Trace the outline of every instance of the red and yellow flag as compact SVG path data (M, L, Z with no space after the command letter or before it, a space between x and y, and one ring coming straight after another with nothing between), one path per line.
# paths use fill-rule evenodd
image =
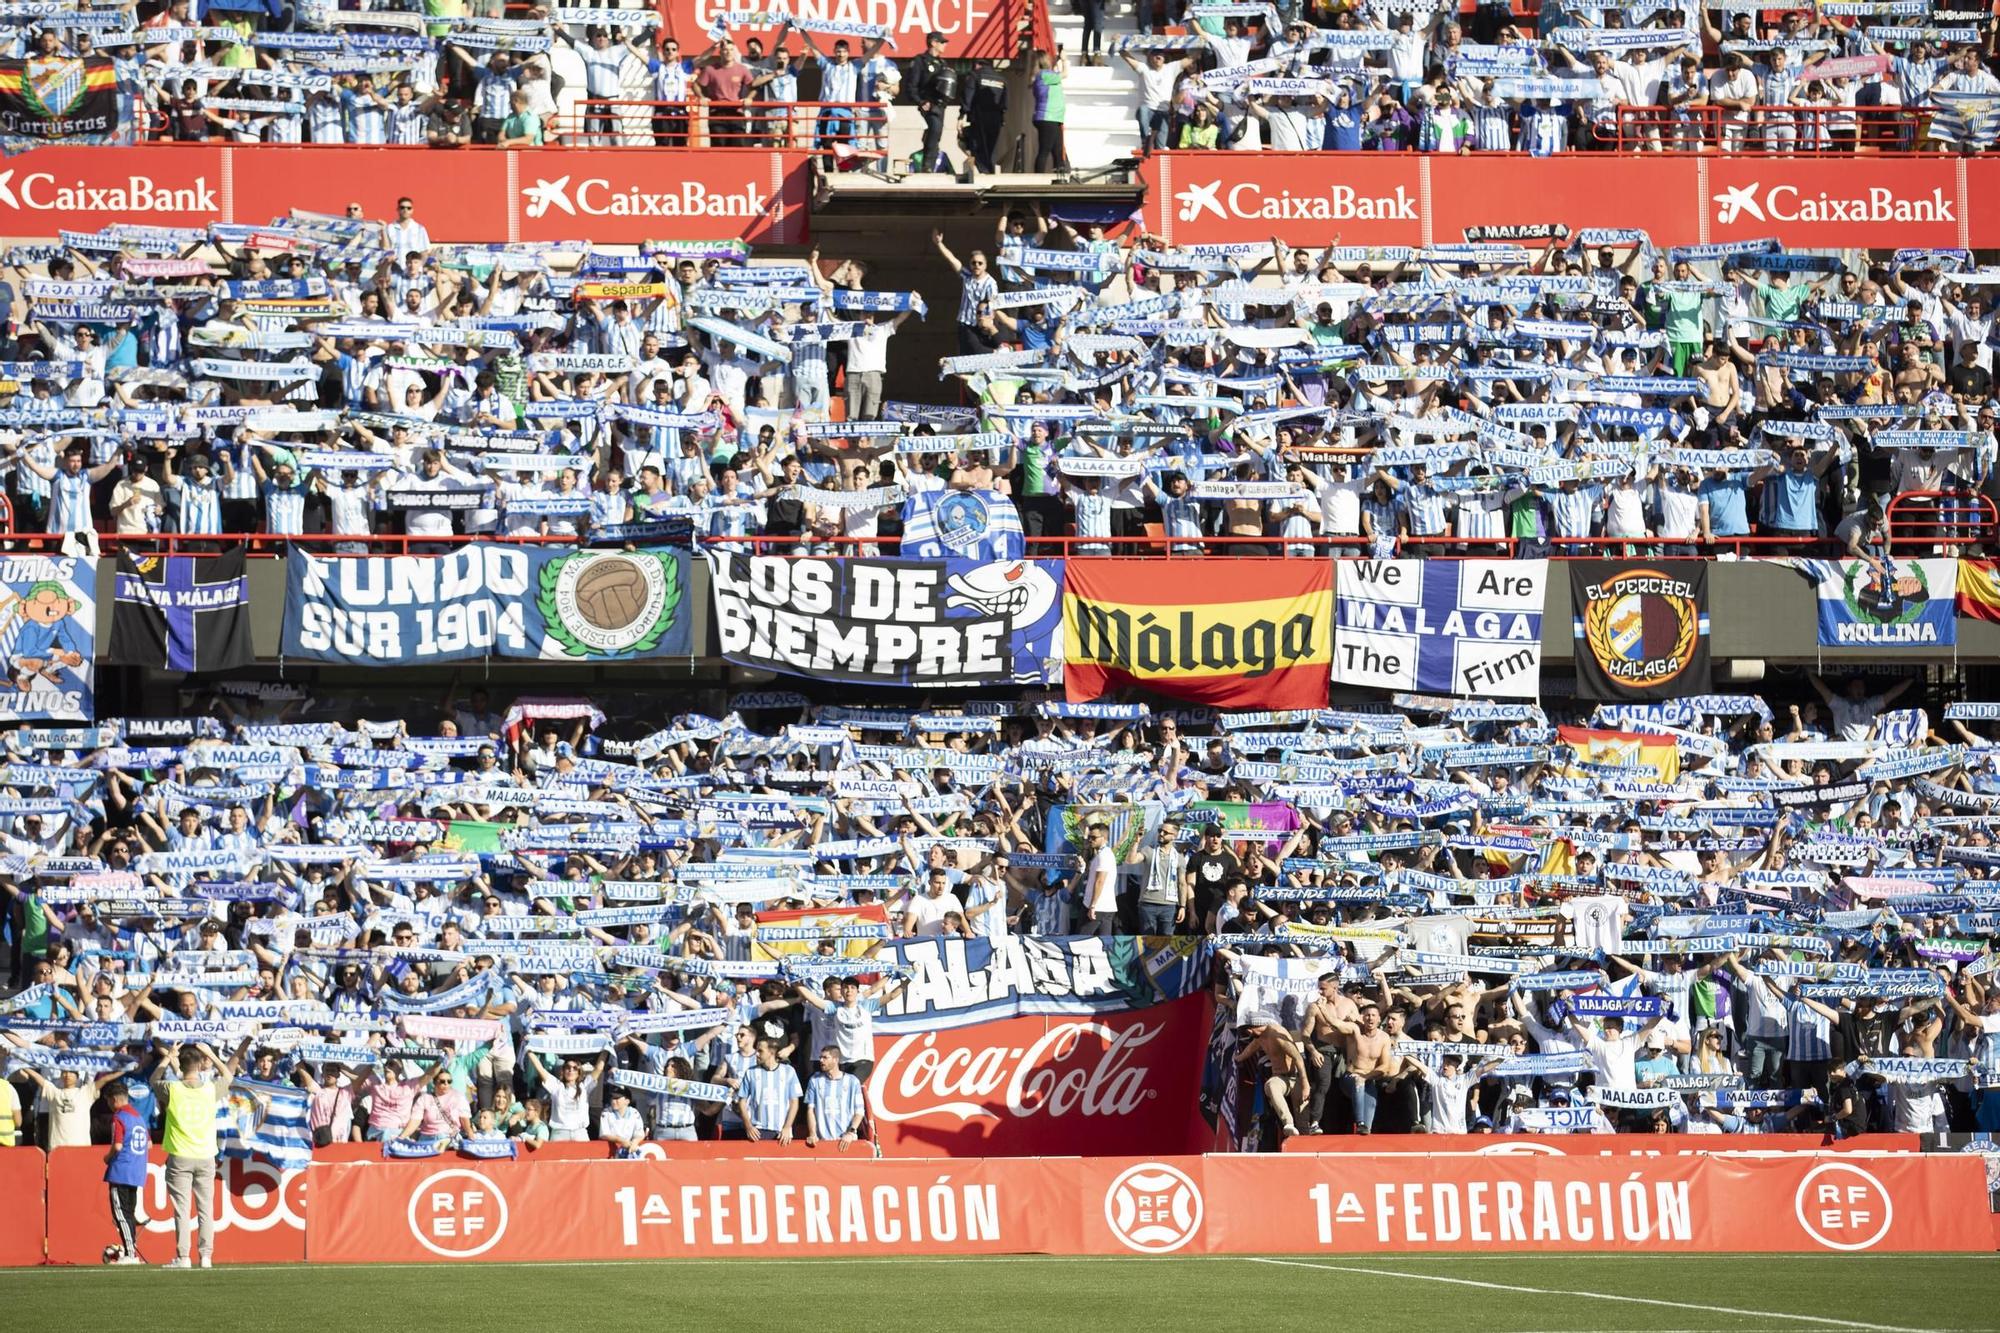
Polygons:
M1557 728L1559 740L1577 750L1579 759L1595 764L1634 768L1634 776L1643 780L1671 783L1677 780L1679 773L1678 745L1674 738L1669 736L1570 726Z
M1269 710L1325 707L1327 703L1332 659L1333 592L1331 562L1210 559L1076 559L1067 561L1064 614L1066 692L1070 702L1088 702L1127 685L1214 707Z
M1960 615L2000 623L2000 562L1988 559L1960 559L1957 586L1957 609Z

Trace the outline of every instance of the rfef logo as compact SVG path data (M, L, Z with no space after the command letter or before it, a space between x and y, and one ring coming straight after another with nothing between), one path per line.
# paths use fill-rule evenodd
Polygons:
M1807 1173L1795 1195L1795 1209L1799 1222L1813 1240L1829 1249L1851 1252L1872 1248L1887 1235L1893 1220L1893 1200L1882 1182L1863 1168L1844 1163L1823 1163Z
M476 1257L495 1246L505 1233L510 1212L505 1197L491 1179L471 1169L447 1169L430 1175L413 1190L408 1204L408 1221L413 1236L425 1249L443 1257L457 1259Z
M1201 1229L1205 1206L1199 1186L1183 1172L1165 1163L1150 1162L1134 1166L1120 1173L1106 1190L1104 1205L1106 1223L1119 1243L1140 1254L1168 1254L1185 1247Z

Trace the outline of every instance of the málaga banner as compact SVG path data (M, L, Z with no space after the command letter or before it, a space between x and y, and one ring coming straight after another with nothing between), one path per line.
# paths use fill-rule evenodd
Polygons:
M1816 583L1818 642L1821 647L1955 646L1959 562L1952 559L1870 559L1833 561L1797 560L1793 566Z
M1711 691L1707 566L1701 562L1674 562L1657 565L1600 561L1573 561L1569 563L1575 642L1574 655L1578 697L1595 700L1638 701L1702 694Z
M1461 560L1355 560L1336 563L1335 663L1341 683L1400 691L1490 697L1538 698L1542 652L1541 631L1547 561Z
M1073 559L1068 562L1064 607L1064 680L1070 702L1088 701L1129 685L1220 708L1271 710L1324 707L1327 702L1332 658L1333 596L1329 561L1253 562L1226 560Z
M495 656L583 662L686 655L692 651L691 619L685 594L688 582L687 556L674 550L558 554L511 545L474 543L440 556L321 558L293 549L288 558L283 647L284 656L354 665L440 662Z
M1062 561L1009 561L787 558L706 551L713 584L715 623L722 656L737 664L822 679L895 686L967 686L1054 681L1062 671L1056 641L1064 575Z
M10 556L0 559L0 654L12 691L0 691L0 722L49 720L88 721L94 716L95 598L97 563L94 559L71 557Z
M105 142L120 131L118 82L114 62L104 57L37 56L22 60L0 60L0 140Z
M1207 977L1190 940L1181 937L1095 936L1033 937L1009 934L997 940L935 936L892 941L880 953L882 960L908 968L909 978L878 1014L874 1029L884 1033L924 1033L994 1019L1030 1014L1089 1015L1140 1007L1200 990Z
M1974 1155L1920 1154L1872 1158L1797 1156L1562 1157L1509 1155L1324 1154L872 1160L827 1143L816 1154L755 1160L542 1160L332 1164L314 1169L305 1245L310 1262L383 1263L590 1261L681 1258L1030 1253L1139 1255L1481 1252L1804 1253L1990 1252L1985 1216L1984 1166Z

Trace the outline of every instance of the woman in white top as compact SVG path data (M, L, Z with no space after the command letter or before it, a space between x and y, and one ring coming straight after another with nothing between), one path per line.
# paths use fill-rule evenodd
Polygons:
M557 1141L587 1141L591 1099L607 1067L607 1056L600 1055L592 1071L586 1075L575 1060L563 1060L557 1075L551 1075L539 1059L538 1053L531 1050L527 1053L528 1061L542 1083L542 1090L549 1103L550 1139Z

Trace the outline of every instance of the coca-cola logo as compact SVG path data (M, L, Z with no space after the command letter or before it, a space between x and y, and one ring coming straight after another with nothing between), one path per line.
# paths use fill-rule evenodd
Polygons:
M962 1121L1038 1115L1105 1117L1130 1115L1157 1094L1146 1085L1149 1066L1135 1062L1135 1054L1160 1036L1164 1025L1134 1022L1120 1028L1093 1021L1055 1022L1035 1042L1022 1046L948 1047L936 1031L901 1036L882 1056L870 1081L870 1104L878 1121L899 1122L946 1114Z

